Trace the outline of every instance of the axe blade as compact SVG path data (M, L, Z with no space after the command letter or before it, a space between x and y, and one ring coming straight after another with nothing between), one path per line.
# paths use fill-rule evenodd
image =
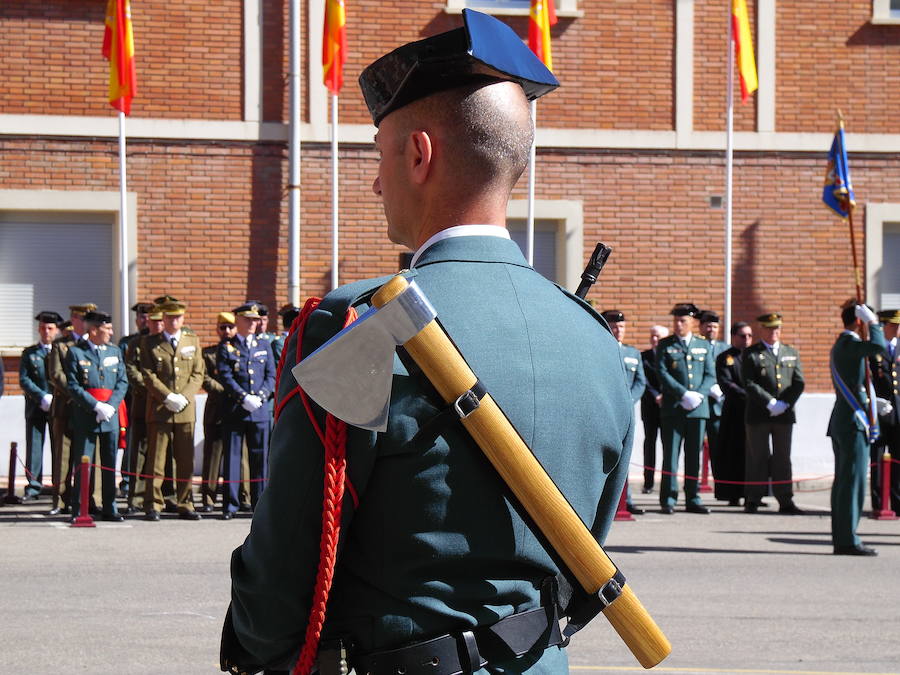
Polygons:
M409 340L436 317L436 312L418 286L413 281L404 292L380 308L372 308L300 362L291 371L298 383L311 399L328 412L351 425L378 432L386 431L393 372L393 360L396 346Z

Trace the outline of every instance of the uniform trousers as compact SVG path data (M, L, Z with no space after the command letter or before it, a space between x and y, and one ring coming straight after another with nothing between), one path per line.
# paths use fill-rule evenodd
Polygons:
M52 507L57 508L61 499L64 505L69 506L71 479L72 481L70 456L71 448L71 434L68 427L68 416L53 416L50 420L51 452L52 464L51 470L52 474L51 478L53 486Z
M128 506L139 509L143 509L144 499L146 488L146 483L143 475L147 473L145 465L147 450L147 427L145 417L129 419L128 436L128 464L127 469L131 474L128 486Z
M660 506L673 506L677 503L678 491L677 470L683 440L684 446L684 467L685 471L684 488L686 503L698 505L701 503L698 488L698 481L702 443L705 431L706 418L688 418L681 415L660 417L660 431L663 448L662 474L660 482Z
M831 437L835 460L835 474L831 494L831 521L832 541L834 546L859 546L862 542L855 532L863 509L869 450L865 433L859 429L847 432L832 433Z
M889 452L893 461L890 466L889 486L890 492L889 506L894 513L900 515L900 462L900 425L881 425L881 437L877 443L871 445L871 459L872 465L870 482L871 502L873 511L879 511L882 507L881 495L883 482L882 474L884 466L882 456L885 451Z
M201 492L202 503L205 507L215 505L221 470L223 446L222 435L222 423L204 424L203 462L202 471L203 482Z
M237 420L224 420L223 425L223 448L227 453L224 459L223 474L225 485L223 492L223 511L236 512L240 506L239 495L239 488L242 448L246 439L249 463L251 507L255 508L260 495L264 489L268 473L268 441L270 425L268 420L260 422Z
M174 423L149 421L147 450L144 474L152 474L153 478L147 480L144 495L144 511L148 512L152 510L161 511L164 507L162 483L166 473L165 469L167 451L171 443L172 455L174 460L175 490L176 505L179 511L190 511L194 510L192 486L194 449L193 442L194 422Z
M48 427L48 416L42 411L36 411L30 418L26 418L26 447L25 462L27 484L25 490L25 496L36 496L41 494L43 477L43 449Z
M713 415L711 411L710 417L707 421L706 428L706 437L708 445L708 449L710 460L710 464L712 464L712 457L716 455L720 441L720 433L721 417L718 415Z
M660 417L659 406L654 403L645 405L642 400L641 409L641 415L644 432L643 450L644 476L643 488L649 490L653 488L656 462L656 454L657 439L660 429Z
M793 496L792 484L791 447L793 424L766 422L765 423L746 423L747 438L745 460L745 479L748 483L744 491L745 501L758 503L770 492L766 481L772 480L771 491L781 505L791 504ZM771 451L769 441L771 437Z
M90 458L95 457L95 443L99 444L99 465L100 475L97 481L97 461L93 460L93 466L91 472L91 481L101 484L101 497L104 514L108 515L117 514L116 497L116 459L119 434L118 429L106 432L94 433L86 433L82 431L73 432L71 444L72 468L74 476L74 482L69 501L73 515L78 515L80 506L81 458L85 456Z

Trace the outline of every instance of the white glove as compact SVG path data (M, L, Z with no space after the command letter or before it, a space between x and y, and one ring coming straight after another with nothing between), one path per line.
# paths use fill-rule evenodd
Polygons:
M175 393L170 393L164 401L164 404L167 409L173 412L180 412L187 406L188 402L187 400L183 395Z
M880 416L889 416L893 411L893 406L890 402L885 399L876 396L876 402L877 414Z
M870 308L865 305L856 305L855 312L856 317L865 323L870 324L874 324L878 322L877 316Z
M688 390L683 395L680 404L685 410L690 411L695 409L704 401L704 396L698 392Z
M101 423L109 421L116 413L116 409L105 402L99 402L94 406L94 410L97 414L96 417L96 421Z
M770 414L770 416L774 417L783 414L789 407L788 403L772 398L766 406Z
M722 400L724 397L724 393L718 383L713 384L710 390L710 394L717 402Z
M47 412L51 405L53 399L53 395L48 393L43 396L40 403L40 407L42 411Z
M262 402L261 398L255 395L249 394L244 397L241 405L246 411L252 412L258 409L262 406Z

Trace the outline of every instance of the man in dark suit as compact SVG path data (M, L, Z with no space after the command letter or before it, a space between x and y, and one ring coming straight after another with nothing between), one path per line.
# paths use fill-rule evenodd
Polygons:
M644 432L643 452L644 474L643 493L647 494L653 491L656 460L656 449L660 420L660 407L662 399L662 395L658 372L658 365L656 357L656 348L660 339L668 336L669 332L665 326L655 325L650 328L650 348L641 352L641 356L646 382L646 387L641 399L641 415Z
M900 310L891 309L878 312L886 343L885 354L876 354L871 360L872 381L876 396L884 401L881 407L884 412L879 416L881 431L880 438L871 445L871 460L873 464L870 482L871 501L873 511L882 510L881 498L884 460L883 456L886 451L892 458L890 473L890 509L896 514L900 515L900 463L896 463L900 458L900 345L898 345L898 328L900 328Z
M390 239L416 251L408 274L428 297L441 322L475 372L595 536L602 541L611 522L626 477L634 416L618 346L601 319L588 305L543 278L529 266L505 229L508 195L527 164L533 133L528 99L546 91L552 76L511 30L489 16L464 10L465 27L401 47L364 70L360 81L377 129L376 148L381 158L373 189L383 202ZM416 367L400 356L394 359L387 430L378 434L348 425L346 447L348 481L361 503L350 519L354 500L344 498L343 547L340 552L322 640L342 638L354 646L348 659L357 672L371 672L373 660L404 658L408 665L393 673L444 675L486 667L493 672L566 672L567 657L554 633L554 593L545 580L560 570L508 498L501 480L456 418L433 433L416 434L445 409ZM282 373L277 401L282 407L273 433L271 479L255 513L252 533L232 557L232 603L223 633L222 668L231 671L291 668L307 630L322 533L323 448L289 374ZM305 325L300 347L296 330L283 352L291 364L342 329L350 306L361 314L385 279L372 279L336 289L322 300ZM525 653L510 648L507 630L525 610L533 621L510 630ZM477 59L495 51L504 55L502 72ZM443 659L429 654L434 639L451 646ZM319 425L325 418L315 405L312 414Z
M39 313L35 318L38 323L39 342L23 350L20 360L19 381L25 397L26 443L26 455L25 460L27 484L24 493L24 500L35 499L41 494L43 477L43 449L48 427L50 407L53 399L52 388L47 375L46 363L52 344L58 333L58 325L62 322L62 318L57 312L45 311Z
M746 434L745 423L746 394L741 368L741 362L744 350L752 344L752 329L749 323L738 321L731 328L731 347L716 358L717 381L724 395L718 439L715 451L711 455L713 473L715 480L714 494L716 499L728 501L730 506L738 506L744 491L745 451Z

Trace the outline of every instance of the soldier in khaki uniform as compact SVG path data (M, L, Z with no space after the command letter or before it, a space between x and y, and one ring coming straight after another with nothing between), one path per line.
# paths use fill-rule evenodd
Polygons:
M196 416L195 399L203 380L204 368L199 340L195 334L182 330L186 305L179 302L170 302L162 305L164 332L144 339L140 357L141 369L147 391L148 448L145 464L155 477L147 482L144 500L145 520L158 521L163 502L161 487L167 447L171 435L175 469L178 514L182 519L199 520L201 515L194 510L192 497L193 455L193 435Z
M781 343L782 314L769 312L756 318L760 325L761 340L747 348L742 358L741 370L747 395L746 414L747 442L745 460L745 479L749 484L745 486L745 512L755 513L767 491L765 483L771 476L772 492L778 501L780 513L798 515L804 513L793 503L791 455L792 427L796 420L794 407L805 387L798 350L789 345Z
M71 400L65 369L65 360L69 347L73 345L85 335L86 331L84 316L87 312L96 310L96 305L91 303L69 306L70 313L71 329L55 340L47 358L47 376L52 388L53 399L50 409L50 424L52 467L52 505L49 515L66 514L70 513L68 491L71 485L70 447L71 443L71 430L70 426ZM59 507L62 499L63 506Z
M203 466L202 505L200 510L204 513L209 513L214 510L221 468L222 450L222 425L221 406L225 390L218 378L216 363L216 357L219 343L205 347L202 351L205 368L203 387L208 394L203 417L204 440L203 451ZM236 334L235 317L231 312L220 312L217 317L216 331L220 341L231 339Z

